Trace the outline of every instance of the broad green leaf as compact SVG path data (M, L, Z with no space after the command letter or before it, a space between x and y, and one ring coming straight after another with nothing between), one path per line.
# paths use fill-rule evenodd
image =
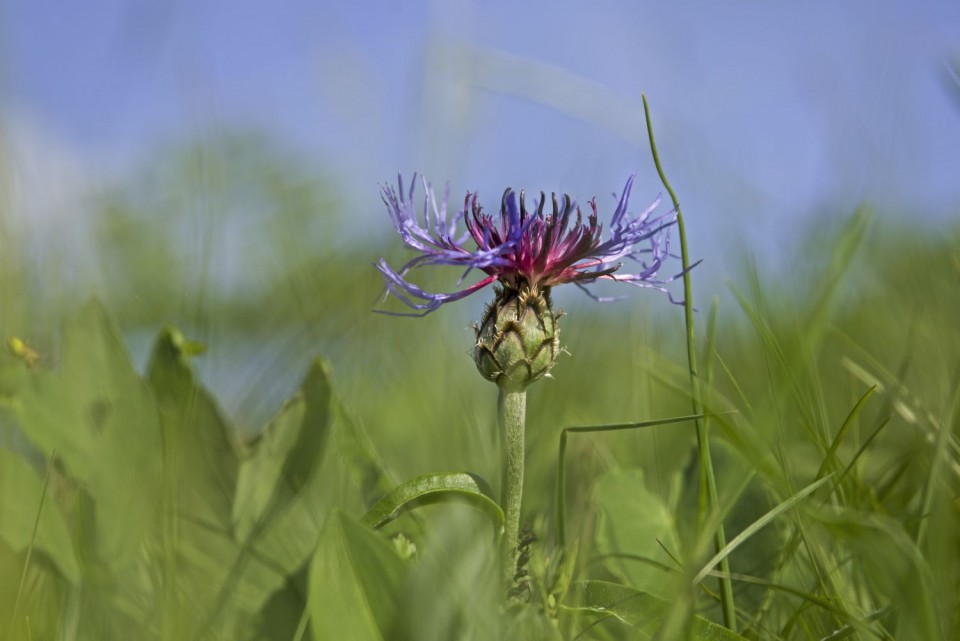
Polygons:
M385 484L385 475L364 435L347 420L331 393L327 366L319 360L309 372L299 393L285 405L266 432L252 447L252 453L241 468L234 514L238 518L235 535L239 550L217 602L218 617L231 616L239 626L243 612L232 590L249 589L259 600L267 588L274 590L272 598L278 594L276 585L249 575L254 560L264 563L285 579L288 586L297 579L317 545L318 538L330 511L336 507L362 508L371 492ZM244 587L252 578L255 585ZM296 589L288 594L303 594ZM247 612L259 612L251 606ZM302 602L293 606L303 608Z
M179 536L180 560L188 574L185 584L204 583L203 628L219 629L231 639L235 630L252 622L259 611L305 564L316 543L327 510L317 502L318 471L330 425L330 396L326 364L318 361L309 371L301 389L282 409L263 435L251 446L252 452L240 465L229 523L225 526L212 526L207 519L181 523ZM222 477L207 477L215 489ZM210 448L216 452L219 444L214 440Z
M24 434L46 454L56 448L58 460L69 476L81 482L93 500L97 557L115 569L131 562L155 524L160 495L162 441L157 408L149 389L134 370L117 330L98 303L92 300L64 327L60 364L56 371L33 371L15 407L17 419Z
M337 402L332 402L331 409L330 439L314 473L293 500L284 502L271 512L270 519L260 527L255 541L251 543L258 553L270 559L290 573L298 571L304 564L312 552L327 515L335 507L351 512L361 510L390 489L387 477L364 433L354 425Z
M196 380L185 350L190 344L177 329L167 328L161 332L154 345L147 371L147 379L153 389L160 411L163 433L164 484L170 506L177 514L189 515L228 531L231 527L231 514L239 464L230 431L214 401Z
M232 512L239 462L230 431L214 401L196 379L189 359L196 351L177 329L167 328L162 331L155 342L147 370L147 379L155 393L163 427L164 497L168 507L161 530L163 546L157 553L167 556L165 572L175 577L176 590L167 593L162 617L166 636L185 636L190 628L178 622L211 619L209 624L229 635L249 621L251 617L287 579L285 573L251 555L233 536Z
M232 638L238 624L248 620L263 607L273 593L282 588L288 575L270 561L250 553L226 534L189 520L179 522L180 536L177 549L177 580L182 601L180 606L184 615L220 630Z
M664 566L674 567L674 563L663 549L678 551L680 547L673 515L661 499L647 488L642 469L629 470L615 469L606 474L597 484L594 493L594 500L600 512L596 540L597 550L604 559L605 566L626 583L636 588L665 598L669 596L672 581Z
M383 463L365 432L335 398L334 407L334 417L335 421L332 438L333 462L341 466L356 486L362 503L367 506L392 489L395 484L389 477Z
M670 602L633 588L619 584L602 581L588 580L577 582L572 586L566 602L560 606L561 611L570 614L591 614L606 617L613 617L634 628L634 638L643 639L650 639L654 638L671 606ZM695 616L692 623L691 638L697 641L744 641L744 638L718 624L709 621L701 617Z
M406 512L419 506L452 501L465 502L488 514L494 521L497 533L502 528L504 519L503 511L494 499L489 483L477 475L462 472L458 473L430 474L417 477L395 488L374 505L363 517L362 523L374 528L379 528Z
M255 527L289 504L306 486L323 455L331 424L331 395L328 364L318 359L311 367L298 394L288 401L254 444L252 455L241 464L232 515L238 539L245 540L254 532Z
M323 494L323 485L326 475L318 475L316 479L294 500L270 512L269 518L258 525L253 533L244 543L250 553L266 559L289 576L295 574L308 560L315 546L331 507L331 500Z
M0 537L14 552L23 553L30 546L43 491L43 479L25 460L8 450L0 449L0 527ZM47 495L40 512L34 548L48 556L63 575L73 583L79 582L80 573L69 531L56 503Z
M310 568L308 601L314 638L318 641L334 639L341 641L371 641L391 638L391 628L396 617L405 568L404 563L385 539L375 532L346 516L338 510L331 514L322 533Z

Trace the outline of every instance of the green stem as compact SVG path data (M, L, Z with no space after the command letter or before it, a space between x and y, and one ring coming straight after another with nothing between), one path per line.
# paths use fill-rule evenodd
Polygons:
M32 532L17 591L12 614L8 626L6 638L12 638L12 633L16 625L22 597L38 532L42 510L47 493L51 473L56 455L56 450L51 450L47 466ZM29 630L29 618L26 622Z
M693 413L698 415L703 414L703 406L701 382L697 366L690 271L690 263L684 222L678 199L663 171L658 155L646 96L642 94L645 116L651 151L660 179L671 198L676 213L683 271L684 302L688 360L691 386ZM697 418L696 423L701 479L701 508L701 524L705 512L717 509L718 493L708 439L707 423ZM727 557L723 557L719 567L723 575L719 578L724 625L731 630L736 632L736 618L732 584ZM714 542L717 552L726 546L724 528L721 522L714 532Z
M565 454L567 443L568 428L561 431L559 446L558 464L557 473L557 484L555 494L555 529L557 545L560 550L561 554L565 552L566 544L566 493Z
M508 589L512 584L517 568L519 527L524 473L525 419L526 389L500 387L498 398L498 417L500 430L502 458L501 469L501 503L505 513L504 532L501 542L502 573L504 582Z

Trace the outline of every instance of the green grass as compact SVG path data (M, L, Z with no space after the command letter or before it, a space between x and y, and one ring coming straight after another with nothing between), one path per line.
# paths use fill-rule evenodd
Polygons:
M769 278L758 268L745 268L715 305L696 314L696 344L716 482L716 501L703 509L697 429L687 420L692 406L682 310L643 292L611 306L578 305L562 320L565 354L549 379L530 388L527 403L527 466L523 514L538 539L529 545L530 606L502 609L494 532L496 490L473 478L497 479L496 389L478 376L469 358L471 302L416 320L370 314L380 284L369 264L382 248L321 244L340 224L331 216L316 236L292 232L321 203L340 211L323 188L276 180L274 168L251 188L271 193L282 219L250 256L248 288L216 287L191 269L154 269L109 233L97 254L106 278L83 287L37 289L41 270L24 255L2 254L0 337L19 337L36 355L5 349L0 354L0 632L10 639L537 639L726 638L718 578L732 585L737 632L747 639L951 639L960 634L960 505L960 363L959 230L925 233L878 220L866 208L819 227L795 248L799 258L786 277ZM129 197L126 208L105 207L99 224L148 239L154 221ZM563 514L557 505L558 447L564 427L647 423L645 429L581 433L564 440ZM393 487L422 476L399 491L405 508L371 529L360 520ZM157 266L189 266L199 249L173 243L153 249ZM461 500L441 500L431 477L452 487ZM717 553L714 537L722 523L728 543ZM207 344L201 356L187 338ZM94 292L103 303L83 303Z

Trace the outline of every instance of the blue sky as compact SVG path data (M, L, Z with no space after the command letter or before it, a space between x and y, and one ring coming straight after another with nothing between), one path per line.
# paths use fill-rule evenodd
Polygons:
M676 3L448 1L304 2L131 2L92 0L80 3L10 0L0 9L5 117L9 128L26 123L83 169L121 175L161 145L212 130L249 127L269 132L331 174L350 198L358 229L386 229L376 186L401 171L423 170L436 183L451 180L454 195L471 188L495 201L505 186L567 191L582 200L620 190L629 172L641 171L634 197L649 202L660 190L644 141L640 93L650 98L665 166L683 201L695 248L726 272L728 250L740 242L767 256L788 252L802 223L817 215L844 216L866 198L886 215L937 222L956 214L960 200L960 106L951 90L947 63L960 57L960 2L813 2L705 1Z

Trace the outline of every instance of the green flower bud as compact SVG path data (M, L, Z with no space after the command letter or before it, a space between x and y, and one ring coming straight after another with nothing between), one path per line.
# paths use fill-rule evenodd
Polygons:
M548 287L541 290L523 283L519 291L511 288L497 287L495 301L486 307L480 326L475 326L476 344L474 348L474 360L481 375L502 387L520 389L548 374L554 364L559 353L558 320L562 314L553 312Z

